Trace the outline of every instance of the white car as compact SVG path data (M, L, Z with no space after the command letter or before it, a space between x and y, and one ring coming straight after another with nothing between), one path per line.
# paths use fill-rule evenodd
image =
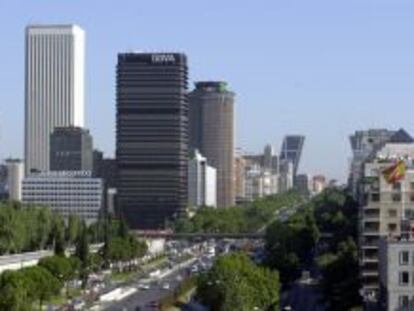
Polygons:
M139 289L144 290L148 290L150 289L150 285L148 284L142 283L141 282L138 286Z
M170 284L169 283L166 283L162 284L162 289L167 290L171 289L170 288Z

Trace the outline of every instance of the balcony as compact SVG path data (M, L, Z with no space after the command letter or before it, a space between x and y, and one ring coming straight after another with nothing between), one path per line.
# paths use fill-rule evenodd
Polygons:
M365 277L375 277L379 276L379 274L378 270L362 270L361 273L362 276Z
M365 223L369 222L373 223L377 222L378 223L380 219L380 218L379 214L371 214L369 215L363 215L363 222Z
M363 249L378 249L378 242L369 242L365 243L363 243L359 246Z
M362 258L362 262L365 263L378 263L379 261L378 257L376 256L365 256Z
M364 206L362 209L363 211L368 210L378 210L379 212L380 208L380 202L370 202L369 204Z

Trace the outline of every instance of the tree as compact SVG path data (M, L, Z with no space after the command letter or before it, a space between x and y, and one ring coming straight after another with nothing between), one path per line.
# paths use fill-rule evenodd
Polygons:
M35 221L34 226L34 230L30 230L36 238L33 242L31 249L44 249L46 246L48 241L48 237L52 229L53 224L52 221L53 216L49 208L45 207L31 207L32 210L35 211L34 216Z
M65 226L64 222L62 218L58 213L54 214L53 223L52 237L54 245L54 251L55 255L62 256L64 256L65 252Z
M42 267L38 266L33 266L14 271L6 271L0 275L0 310L17 310L15 311L31 310L34 302L39 301L40 310L44 301L48 299L53 295L58 293L62 287L62 283L53 276L49 271Z
M119 224L117 236L121 237L122 238L127 238L129 233L129 229L128 226L125 221L124 218L121 218L119 222Z
M325 295L330 301L332 305L337 306L337 310L349 310L353 307L360 305L361 301L359 293L358 268L357 246L350 236L347 240L339 244L337 253L327 253L321 256L317 260L318 264L321 269L323 277L323 281L322 284L324 289Z
M277 221L276 221L267 228L265 239L266 261L267 265L273 269L278 270L280 274L281 280L284 284L294 280L299 276L300 270L300 259L296 251L294 243L295 237L295 232L287 224Z
M75 274L74 267L72 264L71 260L63 256L55 256L57 255L43 258L39 261L38 265L44 268L49 271L52 275L60 281L66 284L66 293L68 296L68 282L74 278Z
M16 271L4 271L0 276L0 311L21 311L30 310L31 306L31 301L27 289L25 285L25 281L21 274Z
M73 245L75 242L79 234L80 227L80 223L81 223L80 219L77 215L71 214L68 219L68 225L66 231L66 241L69 245Z
M91 271L96 272L100 271L102 268L104 264L104 261L102 256L98 253L93 253L89 255L89 264L88 264Z
M89 255L89 248L88 235L87 228L85 223L82 223L81 227L80 234L77 240L75 252L75 256L79 258L81 264L80 269L80 275L82 282L82 287L85 288L87 283L88 277L89 271L88 273Z
M28 294L33 300L38 300L39 302L40 309L42 309L43 302L48 299L53 295L58 294L63 284L46 269L40 266L34 266L32 267L25 268L20 271L26 281L25 284Z
M238 310L254 310L256 307L259 310L266 310L272 306L277 310L279 302L279 291L280 287L279 280L279 276L277 272L271 271L266 268L255 266L245 254L233 254L218 258L210 271L198 278L197 295L201 302L205 304L213 310L227 311Z

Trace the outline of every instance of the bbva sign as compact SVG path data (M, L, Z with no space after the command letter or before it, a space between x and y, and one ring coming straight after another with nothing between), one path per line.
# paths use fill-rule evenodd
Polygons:
M171 62L175 62L175 56L172 54L152 54L152 55L151 59L153 63Z

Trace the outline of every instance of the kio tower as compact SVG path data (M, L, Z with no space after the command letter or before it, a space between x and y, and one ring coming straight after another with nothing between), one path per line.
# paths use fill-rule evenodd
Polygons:
M208 81L206 82L197 82L195 90L190 93L189 100L189 108L190 148L201 150L201 154L207 158L207 163L217 169L217 207L229 207L235 205L235 182L234 137L234 93L228 90L225 82Z
M26 175L34 171L49 171L50 136L55 127L74 126L84 126L84 31L76 25L31 25L26 28L25 67L25 149Z
M118 211L127 222L132 229L163 229L168 221L180 216L187 204L188 125L187 80L187 62L185 54L169 53L127 53L118 55L117 76L117 119L116 150L118 178L117 183L117 203Z

